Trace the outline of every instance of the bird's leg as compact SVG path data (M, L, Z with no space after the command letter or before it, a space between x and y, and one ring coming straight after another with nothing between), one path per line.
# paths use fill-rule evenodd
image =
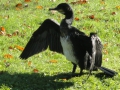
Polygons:
M84 64L83 63L79 63L78 65L80 69L79 77L80 76L83 74Z
M91 65L90 66L89 73L91 76L91 73L93 70L95 62L95 57L94 52L91 58L90 56Z
M89 73L87 77L84 81L82 81L83 84L88 80L90 76L94 66L94 61L91 61L92 60L91 56L90 58L91 64L89 69ZM81 71L80 73L82 73Z
M80 68L80 72L79 75L80 77L83 73L83 68Z
M73 63L72 62L73 65L72 74L74 74L76 70L77 65Z
M90 57L91 65L90 66L89 73L86 79L86 80L83 81L84 84L87 80L88 80L90 76L92 71L93 71L95 61L95 57L91 58L93 57Z
M89 78L91 74L92 70L91 71L90 69L89 74L85 80L81 82L84 84Z

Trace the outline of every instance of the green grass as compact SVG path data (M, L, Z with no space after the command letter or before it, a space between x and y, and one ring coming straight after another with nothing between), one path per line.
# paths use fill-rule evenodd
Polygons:
M65 18L60 14L56 12L55 15L47 10L51 7L54 7L60 3L66 1L64 0L56 0L56 2L50 2L50 0L45 0L43 3L42 0L31 0L31 2L28 2L28 7L23 8L20 10L16 10L16 4L20 3L24 6L25 3L24 0L0 0L0 28L2 25L5 29L7 34L11 34L17 30L19 31L19 35L14 36L10 37L1 35L0 38L0 90L91 90L119 90L120 88L120 8L116 9L118 8L115 7L120 5L120 1L118 0L105 0L105 4L101 4L99 0L89 0L89 3L81 5L82 4L70 5L73 7L74 13L74 17L78 17L79 21L74 20L73 25L79 29L87 34L91 32L97 32L102 41L103 45L104 45L103 54L103 66L107 67L114 70L118 72L118 73L119 74L112 78L109 78L104 75L99 71L93 73L84 85L82 82L86 79L88 71L83 71L86 73L79 77L74 77L67 80L65 79L71 75L72 65L64 56L48 50L45 51L39 54L35 55L31 57L25 61L20 59L19 56L22 52L15 48L14 48L16 44L17 45L24 47L30 38L32 34L40 25L45 19L49 18L53 18L57 21L60 22L62 18ZM5 58L4 56L5 54L9 54L13 56L13 58ZM96 19L91 19L87 17L90 15L94 15ZM57 60L57 63L50 63L50 60ZM42 9L38 9L35 7L40 6L44 7ZM111 15L112 11L116 13L116 15ZM76 73L79 73L79 69L78 67ZM37 74L32 70L36 69ZM10 45L13 49L9 49ZM68 4L69 3L73 0L69 0ZM101 8L106 8L102 10Z

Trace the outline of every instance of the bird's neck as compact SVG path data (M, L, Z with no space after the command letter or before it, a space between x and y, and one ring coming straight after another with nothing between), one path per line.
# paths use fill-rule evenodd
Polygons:
M72 22L73 22L73 16L74 18L73 13L74 12L70 12L66 14L65 17L61 22L60 26L60 30L62 34L62 35L66 36L67 35L69 30L70 30Z
M71 11L69 11L65 14L65 18L62 20L61 25L68 26L72 24L74 16L73 13L72 9Z
M71 25L73 21L73 16L74 18L73 14L73 11L69 11L65 16L64 21L65 19L65 22L69 25Z

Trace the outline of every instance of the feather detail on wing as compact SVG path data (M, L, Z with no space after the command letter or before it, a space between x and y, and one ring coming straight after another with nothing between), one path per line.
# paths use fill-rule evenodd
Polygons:
M54 21L50 19L46 19L39 28L35 31L30 39L27 44L25 48L20 56L20 58L25 59L26 59L31 56L38 53L43 51L47 49L49 45L49 49L52 51L55 51L59 53L63 53L62 47L60 41L60 31L59 24Z
M87 61L88 65L90 61L90 63L90 74L91 72L91 71L98 68L98 69L102 71L108 75L113 77L113 76L117 74L117 72L115 72L115 71L102 66L101 67L102 63L102 47L103 47L100 39L97 35L96 33L90 33L90 37L92 46L92 50L91 55L87 54L86 53L87 58L86 56L87 60L86 58L85 60L89 61L88 63Z

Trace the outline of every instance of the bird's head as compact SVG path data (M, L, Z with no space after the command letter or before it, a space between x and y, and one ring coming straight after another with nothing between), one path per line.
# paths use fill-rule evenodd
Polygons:
M58 6L54 8L50 8L49 10L55 10L61 13L62 14L66 15L70 13L71 11L72 13L72 9L69 4L65 3L62 3L58 5Z

